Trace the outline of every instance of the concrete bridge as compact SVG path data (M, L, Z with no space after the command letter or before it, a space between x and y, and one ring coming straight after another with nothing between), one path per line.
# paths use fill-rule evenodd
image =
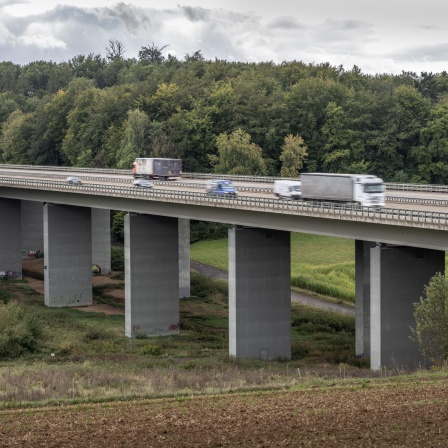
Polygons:
M50 306L76 306L92 304L91 263L99 265L104 273L110 270L110 210L123 210L128 212L125 218L125 332L126 336L175 334L179 332L179 297L189 296L189 219L229 223L235 226L229 230L229 354L238 358L285 359L291 358L290 318L290 232L321 234L355 239L356 276L356 354L370 356L372 370L391 364L413 369L422 363L416 344L409 338L409 327L413 324L413 305L423 293L424 286L435 273L445 271L445 254L447 243L448 215L436 208L430 209L420 206L416 209L392 208L377 210L330 204L296 203L271 198L257 191L234 199L212 198L192 187L167 184L149 191L140 191L110 174L109 179L87 182L80 186L69 186L64 181L40 176L2 176L0 182L0 271L21 272L21 250L42 250L45 256L45 305Z

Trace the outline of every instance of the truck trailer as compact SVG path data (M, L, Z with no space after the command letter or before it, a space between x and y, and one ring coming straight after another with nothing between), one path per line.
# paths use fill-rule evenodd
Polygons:
M384 186L383 180L373 175L320 173L303 173L300 177L303 200L333 202L357 204L368 207L384 207L385 203Z
M136 158L133 164L133 175L135 179L139 178L167 180L180 177L182 173L182 159L166 158Z

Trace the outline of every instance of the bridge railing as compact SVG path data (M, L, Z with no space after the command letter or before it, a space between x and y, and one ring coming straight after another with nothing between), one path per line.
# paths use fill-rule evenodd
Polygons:
M405 222L409 225L420 223L431 224L438 228L448 226L448 213L390 208L378 208L322 202L307 202L248 196L241 196L229 198L218 197L198 192L157 189L144 189L133 187L98 184L82 184L78 186L70 185L62 181L0 177L0 187L6 187L35 189L119 197L147 200L226 208L271 212L309 216L318 216L324 218L356 220L361 220L371 222L385 222L400 225Z
M105 168L62 167L58 166L19 165L5 164L0 164L0 168L7 169L29 170L50 171L57 171L69 173L104 174L123 175L127 175L132 176L132 170ZM253 176L204 173L191 173L183 172L181 178L192 179L201 179L205 180L212 179L219 177L220 179L244 182L261 183L272 183L276 180L296 180L299 178L291 177L259 176ZM393 191L413 191L443 193L448 193L448 186L444 185L426 184L414 184L385 182L386 190Z

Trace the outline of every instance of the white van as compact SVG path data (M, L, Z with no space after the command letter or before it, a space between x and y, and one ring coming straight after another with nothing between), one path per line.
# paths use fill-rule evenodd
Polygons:
M280 180L276 180L274 183L273 191L276 196L280 198L285 198L299 200L297 199L301 199L301 181Z

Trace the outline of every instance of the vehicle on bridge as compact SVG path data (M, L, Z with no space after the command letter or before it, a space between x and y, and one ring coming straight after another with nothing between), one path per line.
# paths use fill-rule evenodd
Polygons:
M237 189L230 180L210 179L212 180L207 180L206 185L206 190L207 194L224 197L237 197Z
M66 182L70 185L81 185L82 183L81 179L77 176L69 176L66 178Z
M368 207L384 207L385 203L384 184L383 180L373 175L359 174L312 173L304 173L300 175L303 200L336 202L345 203L353 203Z
M133 185L137 187L138 188L143 188L152 189L153 187L153 183L146 179L140 178L133 180Z
M154 179L167 180L181 177L182 171L182 159L166 158L136 158L133 163L133 174L134 178Z
M292 199L296 200L301 199L302 194L301 193L301 181L281 180L275 180L274 183L273 191L275 195L280 198L285 198Z

